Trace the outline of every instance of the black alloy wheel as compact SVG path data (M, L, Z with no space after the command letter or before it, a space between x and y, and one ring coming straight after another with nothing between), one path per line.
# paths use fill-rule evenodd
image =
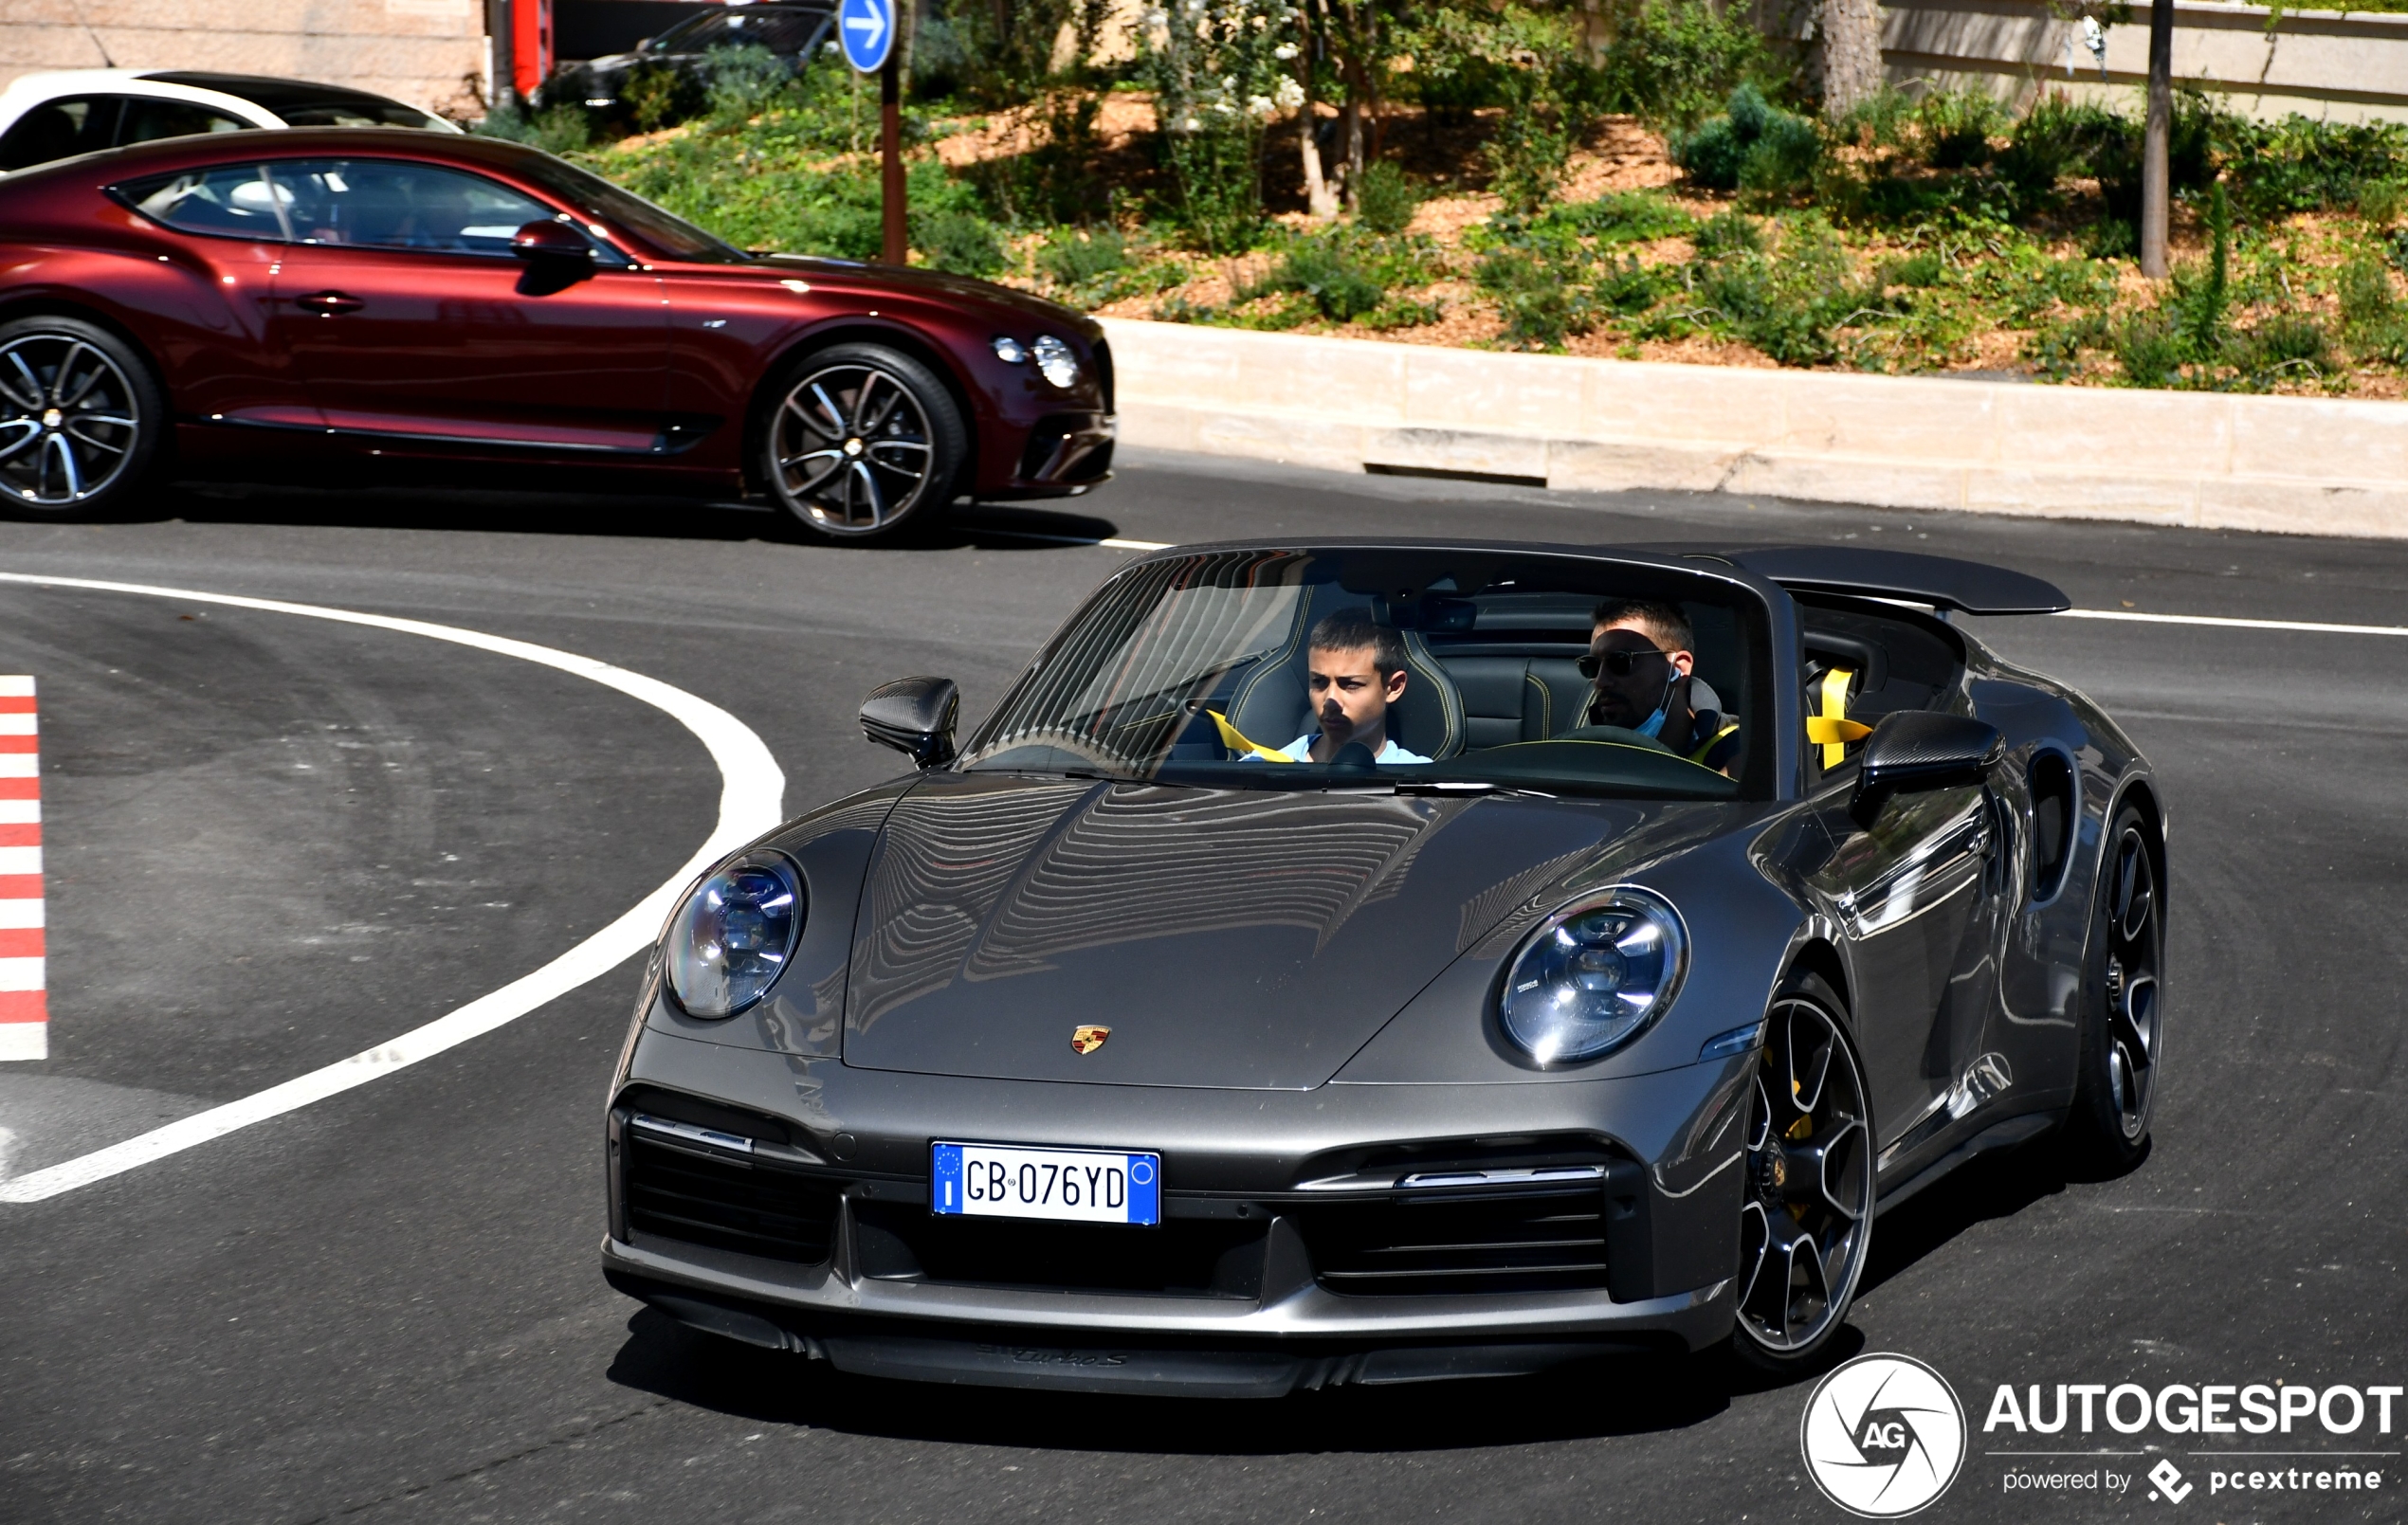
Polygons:
M42 315L0 324L0 507L20 517L83 518L108 512L138 489L146 480L167 426L165 403L145 361L123 341L96 324L64 316Z
M2128 804L2118 811L2107 838L2093 898L2092 923L2085 974L2077 1095L2068 1117L2067 1140L2084 1162L2118 1171L2137 1164L2147 1149L2162 1045L2162 976L2164 935L2161 864L2148 824L2141 811Z
M884 536L950 502L967 448L966 431L951 394L925 365L884 346L848 343L805 357L773 391L773 408L764 423L759 475L779 502L807 526L833 538L861 541Z
M1801 971L1785 980L1770 1007L1765 1041L1748 1105L1733 1349L1742 1362L1788 1377L1815 1363L1842 1324L1867 1259L1874 1197L1875 1148L1866 1089L1834 990L1818 976Z

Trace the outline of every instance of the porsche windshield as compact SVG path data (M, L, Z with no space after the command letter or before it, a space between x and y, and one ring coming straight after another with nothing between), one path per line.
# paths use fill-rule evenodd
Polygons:
M1597 558L1500 550L1375 549L1212 551L1146 560L1109 581L1049 645L964 749L963 768L1260 788L1501 788L1715 799L1770 796L1768 610L1746 586L1703 572Z

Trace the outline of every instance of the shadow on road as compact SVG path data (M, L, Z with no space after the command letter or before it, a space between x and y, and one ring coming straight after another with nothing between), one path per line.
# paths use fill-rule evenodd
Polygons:
M421 486L222 486L211 484L170 488L119 517L123 521L424 530L739 542L756 540L836 548L778 509L683 499L564 493L503 493ZM985 550L1039 551L1118 536L1118 526L1095 516L1023 505L964 504L863 549L888 551Z

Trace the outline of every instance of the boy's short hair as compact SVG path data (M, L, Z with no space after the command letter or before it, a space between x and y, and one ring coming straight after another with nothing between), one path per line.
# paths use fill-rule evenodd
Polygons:
M1592 617L1592 629L1628 624L1639 626L1656 644L1659 651L1694 650L1694 630L1689 619L1676 607L1668 603L1632 599L1608 599L1598 604Z
M1340 651L1373 650L1375 669L1384 681L1408 668L1407 653L1401 638L1395 629L1376 624L1367 606L1337 609L1320 620L1309 633L1308 649Z

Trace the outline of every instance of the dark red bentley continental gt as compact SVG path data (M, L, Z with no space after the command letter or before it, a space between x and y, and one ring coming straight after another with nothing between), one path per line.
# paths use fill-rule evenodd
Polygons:
M595 176L539 152L505 141L384 129L303 129L166 140L79 157L0 178L0 502L23 517L101 514L159 475L256 481L323 475L414 476L772 500L825 535L861 539L887 533L966 494L990 499L1078 495L1108 478L1113 437L1111 358L1098 324L1066 308L980 281L832 260L746 253Z

